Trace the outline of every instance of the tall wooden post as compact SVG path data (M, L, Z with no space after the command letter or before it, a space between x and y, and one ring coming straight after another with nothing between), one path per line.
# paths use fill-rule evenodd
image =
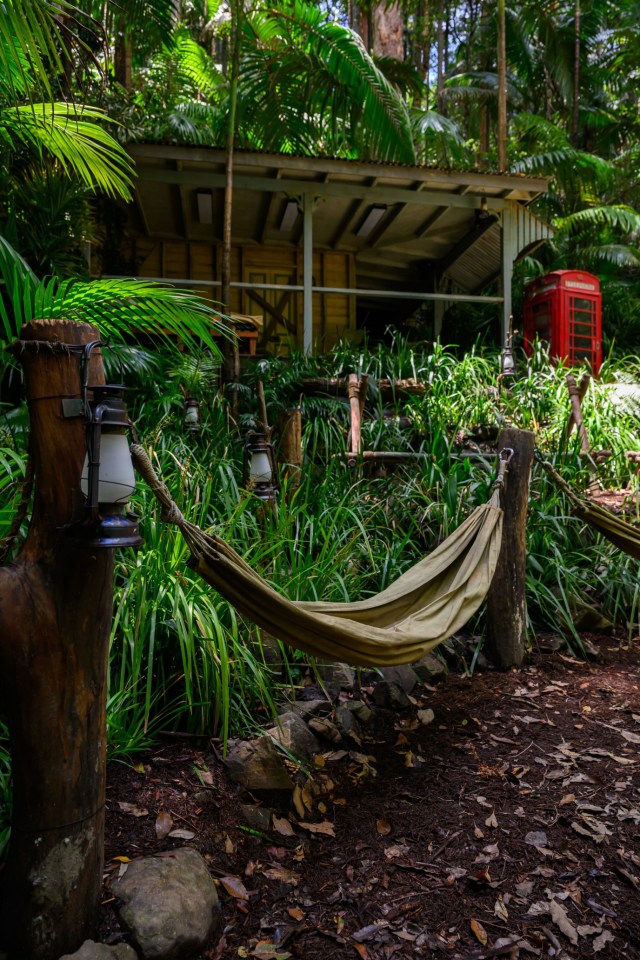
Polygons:
M505 669L520 665L524 657L526 638L526 605L525 582L526 544L526 522L531 471L534 453L534 436L532 432L509 428L501 430L498 440L498 449L511 448L513 452L502 497L504 516L502 544L497 566L487 599L487 637L485 651L487 655L498 668Z
M36 483L32 520L27 540L16 561L0 570L0 699L8 720L11 742L13 781L12 835L6 865L0 880L0 942L12 960L56 960L62 954L75 951L93 930L101 885L103 859L106 737L105 706L107 656L112 612L113 550L93 548L64 528L83 513L80 478L85 452L85 426L83 417L64 418L63 399L80 397L79 363L82 345L99 338L95 328L71 321L42 320L23 328L20 358L24 365ZM93 351L89 383L105 382L99 351Z

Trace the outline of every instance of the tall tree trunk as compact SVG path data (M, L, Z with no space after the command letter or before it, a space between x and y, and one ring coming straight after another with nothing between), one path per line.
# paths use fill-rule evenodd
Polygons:
M375 56L391 57L402 62L405 58L404 41L404 20L401 6L397 3L379 3L372 9L372 18L374 38L373 43L373 52Z
M29 324L22 333L24 371L31 422L31 444L36 483L32 520L26 542L16 561L0 569L0 695L10 728L13 785L12 832L6 865L1 877L0 942L14 960L55 960L63 954L74 952L93 931L102 881L104 826L106 733L105 709L107 660L112 611L113 550L96 548L70 535L64 527L82 514L80 477L85 454L85 419L63 417L62 399L80 396L79 346L99 338L94 327L72 321L42 320ZM90 382L104 383L101 358L93 352Z
M572 121L572 145L577 148L579 144L579 133L580 80L581 38L581 11L580 0L576 0L575 9L574 61L573 86Z
M116 33L114 55L114 75L117 82L126 89L130 90L132 86L132 45L131 38L127 30L126 18L124 15L118 18L116 26Z
M506 75L506 29L505 0L498 0L497 10L498 14L498 35L497 56L498 78L498 134L497 139L498 169L501 174L507 171L507 98Z
M487 101L484 97L479 104L478 154L477 159L477 165L480 170L486 170L490 146L490 115ZM483 73L491 68L487 49L486 38L489 27L490 14L487 0L482 3L480 17L480 44L481 54L479 58L479 68Z
M444 29L444 17L443 0L438 0L437 13L437 60L436 83L436 109L438 113L443 113L444 105L444 98L443 94L444 86L444 48L445 44Z
M231 252L233 196L233 170L239 65L240 56L241 0L232 0L231 4L230 71L230 101L227 140L227 150L225 170L225 185L223 231L223 251L221 277L222 291L222 308L224 312L230 312L231 304L230 285L231 281ZM231 341L224 341L225 367L225 377L227 381L238 382L240 377L240 367L238 339ZM234 393L234 410L237 405L237 399Z
M369 17L368 13L358 3L349 3L349 25L352 30L359 35L366 49L369 50L370 46L370 40Z

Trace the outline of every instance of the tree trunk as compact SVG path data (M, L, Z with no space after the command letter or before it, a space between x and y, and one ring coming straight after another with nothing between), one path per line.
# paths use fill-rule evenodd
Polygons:
M21 334L36 483L32 520L27 540L16 562L0 570L0 695L9 726L12 756L13 796L11 841L2 881L0 908L0 941L13 960L56 960L62 954L74 952L92 932L101 888L104 829L106 732L105 709L107 660L112 611L113 553L74 539L64 528L83 513L80 476L85 454L85 426L83 417L63 418L61 399L80 396L79 346L99 338L89 324L48 320L31 322ZM89 383L104 382L101 358L94 350Z
M534 436L532 432L508 428L502 430L498 439L498 449L511 448L513 452L502 497L504 513L504 523L501 549L495 573L487 598L487 631L486 654L499 669L507 669L521 664L524 656L526 637L526 605L525 582L526 548L526 522L530 480L534 451Z
M221 276L222 296L222 311L229 313L231 309L231 297L230 292L233 194L233 170L240 46L240 14L239 0L232 0L231 6L230 99L227 139L227 152L225 170L225 185L223 231L223 250ZM225 359L225 380L237 383L240 378L240 366L238 338L231 341L223 341L223 348ZM234 415L237 411L237 397L234 393Z
M444 111L444 74L445 70L444 57L445 36L444 35L444 13L443 0L438 0L437 13L437 60L436 83L436 108L437 112L442 114Z
M373 44L373 52L375 56L384 57L391 57L402 62L405 56L404 45L404 20L401 6L397 3L380 3L373 8L372 15L374 39Z
M116 82L129 91L132 87L132 45L131 38L127 30L125 15L118 18L116 26L116 32L114 52L114 74Z
M579 133L580 78L581 40L581 11L580 0L576 0L575 7L574 59L573 86L572 121L572 145L577 148L579 144Z
M498 0L498 47L497 51L498 85L498 141L497 145L498 161L498 169L501 174L507 171L507 97L506 74L506 25L505 0Z

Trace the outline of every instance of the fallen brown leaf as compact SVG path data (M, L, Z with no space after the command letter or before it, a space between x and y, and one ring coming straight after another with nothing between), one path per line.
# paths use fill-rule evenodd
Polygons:
M480 943L484 946L486 945L488 940L488 936L486 931L481 922L473 918L470 922L470 926L472 931Z
M144 817L149 815L149 810L146 808L137 806L136 804L125 802L118 802L118 806L121 812L136 817Z
M231 876L226 876L219 879L221 884L229 895L239 900L248 900L249 896L248 892L239 877Z
M324 821L320 823L310 823L301 821L298 825L302 828L313 834L321 834L332 837L335 837L334 825L329 821Z
M295 836L295 832L289 821L285 818L279 818L275 816L273 818L273 827L275 831L284 836Z
M169 834L173 827L173 821L170 815L165 811L160 811L157 816L155 824L155 828L156 836L161 840Z

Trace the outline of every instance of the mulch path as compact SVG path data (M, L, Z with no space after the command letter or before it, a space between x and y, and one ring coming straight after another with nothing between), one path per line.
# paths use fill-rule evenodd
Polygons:
M520 672L450 675L435 688L417 688L410 708L399 713L379 709L364 742L324 753L308 777L299 770L295 792L261 799L277 818L266 831L248 827L240 804L254 801L229 780L221 755L203 741L165 741L133 768L117 762L109 765L105 897L101 915L101 939L112 942L124 939L108 889L109 877L121 867L118 857L134 858L190 844L207 859L222 902L223 926L202 959L225 960L236 957L385 960L418 957L484 958L494 956L640 958L640 642L590 637L601 649L601 660L586 664L561 653L538 652Z

